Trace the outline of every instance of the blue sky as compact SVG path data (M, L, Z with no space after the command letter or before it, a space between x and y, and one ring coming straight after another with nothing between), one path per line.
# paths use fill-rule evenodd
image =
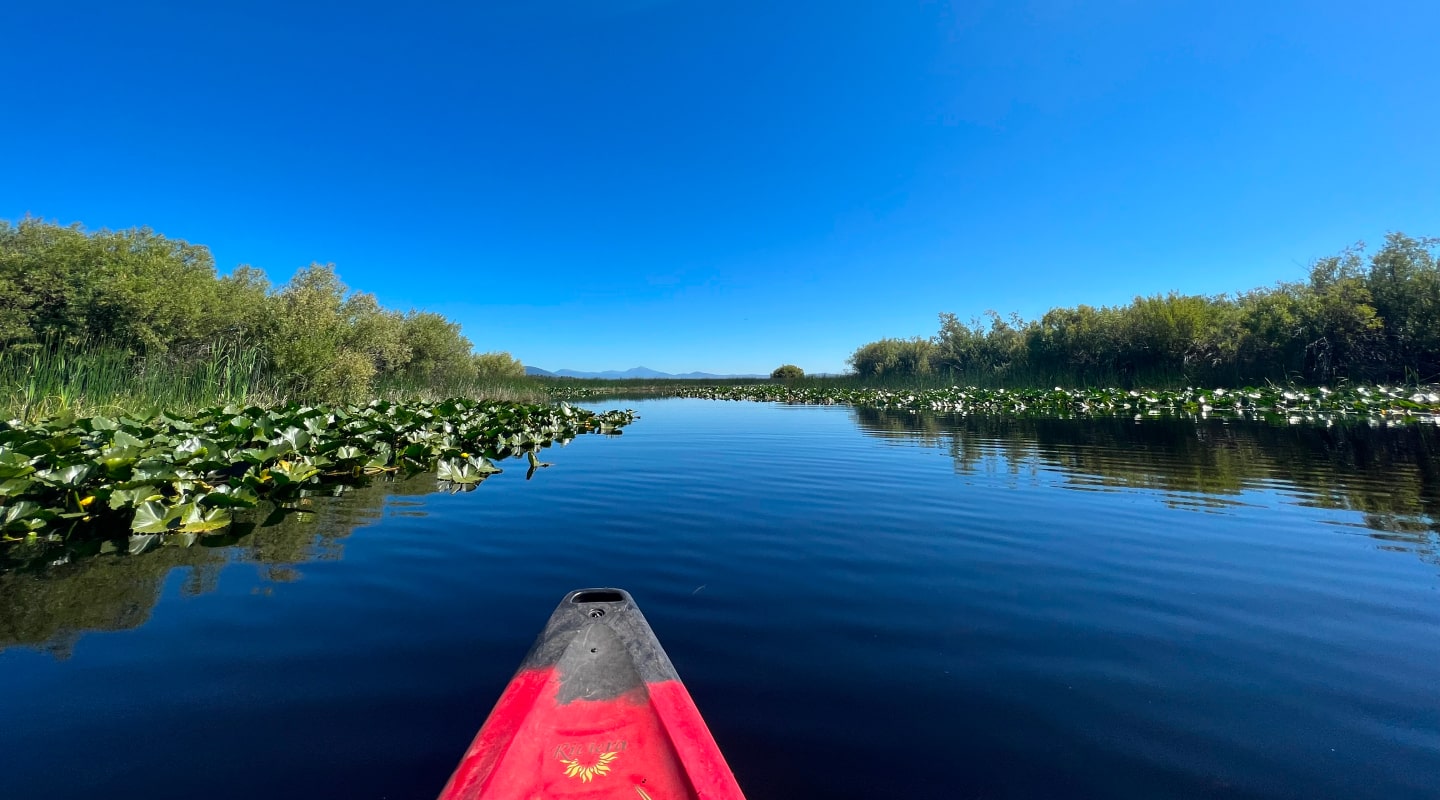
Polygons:
M0 118L0 219L32 215L95 228L143 225L211 247L222 270L250 262L279 282L310 261L333 262L350 287L374 292L386 306L435 310L460 322L479 350L506 350L541 368L761 372L788 361L812 371L840 371L856 346L883 336L932 335L941 310L969 317L991 309L1033 316L1054 305L1123 303L1139 293L1234 291L1302 276L1307 261L1392 230L1440 235L1440 71L1433 57L1440 3L1412 2L927 2L560 0L544 3L23 3L7 8Z

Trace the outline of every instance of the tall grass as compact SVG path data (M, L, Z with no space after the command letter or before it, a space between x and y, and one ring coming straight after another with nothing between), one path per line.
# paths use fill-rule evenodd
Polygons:
M215 343L185 354L138 355L102 342L10 345L0 351L0 418L36 421L59 414L88 415L147 415L162 411L177 414L190 413L207 406L229 404L273 406L292 401L310 402L322 399L304 396L268 371L261 349L237 343ZM484 376L432 385L396 379L378 381L367 398L432 402L452 397L521 402L548 402L551 394L534 380L522 377Z
M376 382L373 391L375 397L393 401L406 402L410 401L433 402L456 397L500 401L531 403L547 403L552 397L545 387L531 377L479 376L474 378L444 381L437 384L429 384L401 378L382 378Z
M219 343L202 348L185 359L172 354L137 355L101 342L53 343L12 345L0 352L0 416L31 421L66 413L80 416L98 414L147 414L157 412L186 413L215 403L274 404L284 398L279 386L266 375L259 350L236 343Z

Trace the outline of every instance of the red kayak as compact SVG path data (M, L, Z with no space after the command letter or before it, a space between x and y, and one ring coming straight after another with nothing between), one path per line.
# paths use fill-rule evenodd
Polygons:
M488 717L440 796L441 800L549 800L553 798L624 798L631 800L744 800L737 783L690 696L630 594L618 589L588 589L571 592L564 598Z

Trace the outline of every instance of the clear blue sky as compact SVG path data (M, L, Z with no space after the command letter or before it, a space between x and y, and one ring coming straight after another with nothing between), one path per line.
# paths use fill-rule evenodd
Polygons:
M435 310L461 322L479 350L507 350L536 367L759 373L787 361L813 371L840 371L854 347L882 336L932 335L941 310L969 317L991 308L1033 316L1054 305L1111 304L1166 290L1217 294L1300 277L1306 261L1391 230L1440 235L1440 64L1434 57L1440 2L1123 1L1071 2L557 0L543 3L45 2L11 3L3 14L0 219L33 215L94 228L143 225L211 247L222 270L250 262L280 282L309 261L334 262L349 286L374 292L386 306Z

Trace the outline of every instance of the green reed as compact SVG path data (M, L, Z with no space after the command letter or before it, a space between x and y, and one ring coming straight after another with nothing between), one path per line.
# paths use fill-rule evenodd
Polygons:
M143 416L161 411L184 415L210 406L227 404L273 406L292 401L315 402L325 399L305 396L268 369L262 349L239 342L216 342L195 347L186 352L139 354L101 342L56 341L6 346L0 350L0 418L36 421L56 415L125 414ZM513 402L546 402L551 394L533 379L521 377L481 376L430 384L402 378L380 379L364 399L432 402L456 397Z
M233 403L262 406L279 402L284 394L276 382L266 374L260 350L237 342L221 342L205 345L187 353L136 354L101 342L51 342L8 346L0 354L0 417L33 421L60 414L128 413L143 414L163 410L181 414L211 405Z

